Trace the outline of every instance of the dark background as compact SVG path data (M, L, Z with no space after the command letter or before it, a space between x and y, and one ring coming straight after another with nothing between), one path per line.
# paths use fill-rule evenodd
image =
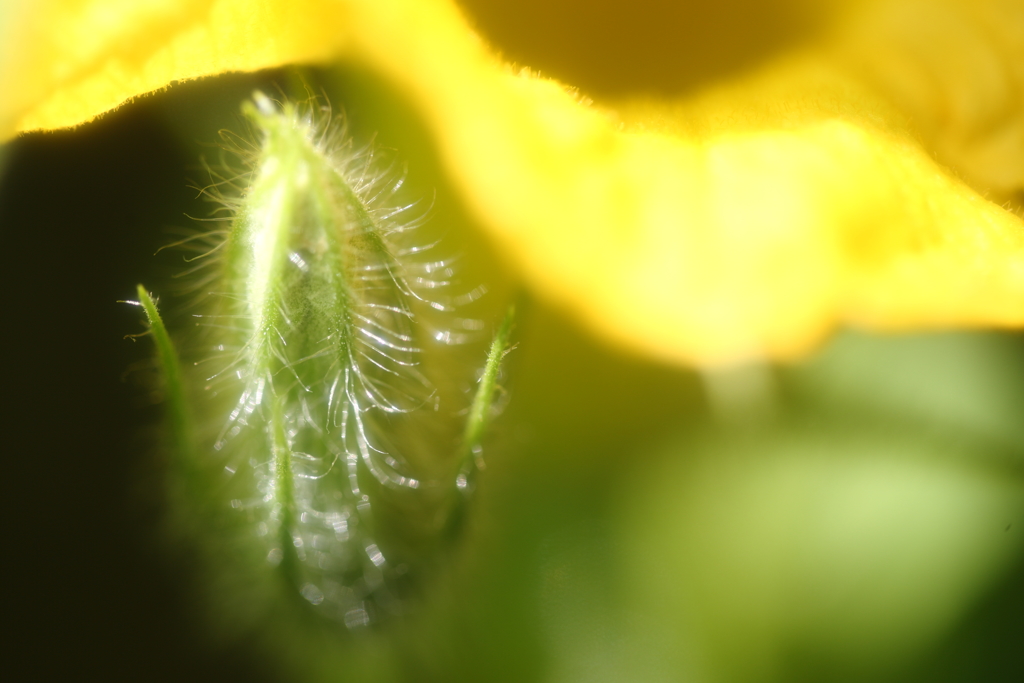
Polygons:
M189 568L171 560L162 545L160 463L149 441L160 416L148 390L150 343L123 338L144 330L140 309L117 301L134 298L134 284L165 276L153 252L169 240L162 227L188 224L183 214L194 200L183 179L190 163L158 113L154 97L109 115L83 130L25 136L8 144L0 186L0 227L3 243L3 349L5 530L8 543L4 553L7 633L3 668L15 680L107 680L112 681L267 680L238 646L210 649L186 598Z

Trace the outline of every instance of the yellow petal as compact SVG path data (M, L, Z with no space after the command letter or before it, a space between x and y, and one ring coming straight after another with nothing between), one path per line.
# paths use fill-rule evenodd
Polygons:
M1024 319L1024 221L978 194L924 151L930 149L982 188L1010 194L1024 186L1014 138L1024 116L1018 94L1024 90L1014 7L1005 0L990 0L984 12L967 12L962 0L939 0L927 5L976 24L982 37L996 16L1000 39L964 42L949 21L938 23L925 50L913 43L913 28L891 18L909 3L859 3L819 47L789 56L738 82L678 103L621 104L617 115L589 106L564 86L503 65L470 30L454 6L440 0L381 0L245 3L213 2L208 13L149 4L134 21L152 31L144 41L115 26L80 61L72 48L53 37L23 62L26 86L2 112L19 130L75 124L124 99L183 77L337 56L364 62L405 92L426 120L463 198L535 291L585 320L592 328L633 349L677 362L714 364L749 357L791 358L805 352L839 323L889 329L975 325L1020 325ZM964 91L984 94L977 112L954 116L913 91L914 79L887 76L927 68L938 89L960 104L974 102ZM983 87L971 78L953 78L927 60L936 53L942 65L990 61L1000 67ZM95 1L76 4L81 21L116 3Z
M1003 199L1024 191L1024 3L1019 0L904 0L900 2L877 2L853 19L833 50L836 60L846 63L913 119L914 131L937 157L975 185Z
M7 7L8 19L0 29L0 83L5 100L0 107L0 140L7 139L14 132L75 126L142 94L160 89L173 82L230 71L249 71L295 62L325 61L336 54L346 35L346 3L329 1L259 2L248 0L27 0Z

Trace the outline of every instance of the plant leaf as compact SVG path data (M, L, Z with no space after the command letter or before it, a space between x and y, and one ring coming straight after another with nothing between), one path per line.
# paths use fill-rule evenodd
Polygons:
M185 466L184 462L193 452L193 431L190 413L186 400L181 370L178 356L161 317L155 302L143 285L139 284L137 288L139 303L145 312L156 351L164 383L165 400L168 423L170 427L172 448L179 466Z

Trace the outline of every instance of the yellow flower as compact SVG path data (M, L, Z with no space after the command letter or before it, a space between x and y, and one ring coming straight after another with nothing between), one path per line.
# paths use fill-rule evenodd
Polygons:
M1024 191L1024 6L1016 0L838 0L819 4L816 37L730 81L676 101L605 102L595 106L564 85L501 62L449 0L191 0L49 0L6 6L0 36L0 140L19 132L79 125L127 100L184 79L293 63L351 60L370 67L404 93L419 111L467 205L531 287L613 341L673 362L712 364L753 357L792 358L805 352L839 324L882 330L960 326L1002 326L1024 324L1024 220L998 205Z

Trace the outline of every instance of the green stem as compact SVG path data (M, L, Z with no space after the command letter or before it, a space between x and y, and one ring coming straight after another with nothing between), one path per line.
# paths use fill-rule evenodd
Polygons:
M270 400L271 412L268 427L273 456L274 499L279 508L279 542L281 546L282 558L280 566L286 579L295 586L299 588L300 580L299 560L294 542L297 521L295 506L294 474L292 467L292 450L285 430L284 415L280 397L271 394ZM272 387L268 387L267 391L272 391Z

